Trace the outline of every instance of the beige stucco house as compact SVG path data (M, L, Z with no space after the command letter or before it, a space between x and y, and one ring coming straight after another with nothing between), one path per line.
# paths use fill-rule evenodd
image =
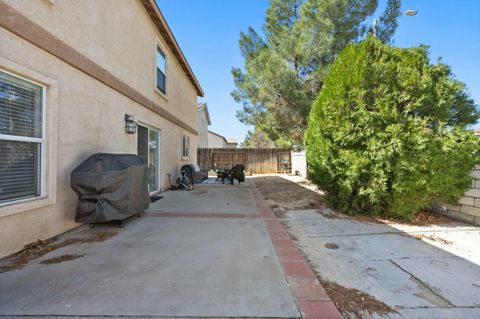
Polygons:
M95 152L137 153L147 161L151 169L149 188L152 193L169 187L166 173L176 174L182 164L196 163L197 127L197 96L203 96L202 89L154 0L89 0L81 1L59 0L38 0L34 1L0 0L0 257L15 252L29 242L48 238L78 226L74 221L77 196L70 188L70 172L87 157ZM136 133L128 134L126 128L126 115L138 124Z
M208 109L207 103L199 103L197 107L197 125L198 135L197 142L198 148L208 148L208 126L211 125L211 121Z
M226 138L227 143L226 147L229 148L237 148L238 144L238 141L234 138Z
M209 130L208 133L208 147L211 148L226 148L227 146L227 141L225 137L219 134Z
M237 140L232 138L227 138L219 134L212 131L208 130L208 148L237 148L238 144Z

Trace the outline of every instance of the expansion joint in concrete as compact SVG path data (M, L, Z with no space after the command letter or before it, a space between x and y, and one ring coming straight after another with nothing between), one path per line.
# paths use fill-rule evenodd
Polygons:
M423 306L413 307L401 306L397 306L396 309L401 310L406 310L425 309L480 309L480 306L455 306L451 307L431 306Z
M444 308L455 308L455 305L453 304L448 300L433 289L426 283L412 273L408 271L393 260L390 260L391 264L392 263L401 270L411 276L414 280L420 284L429 292L442 301L446 304L449 306L443 307ZM441 307L443 306L438 306Z

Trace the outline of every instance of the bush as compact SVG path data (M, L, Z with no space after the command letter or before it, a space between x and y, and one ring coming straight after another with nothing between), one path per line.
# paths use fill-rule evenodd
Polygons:
M306 145L310 178L326 193L327 201L336 208L352 214L358 213L410 219L415 212L438 202L455 204L471 183L469 172L479 158L479 139L466 127L476 122L479 116L474 103L465 92L465 85L454 79L448 66L440 63L430 64L426 46L405 49L387 46L371 36L362 42L348 45L334 63L325 81L323 88L311 109L306 137Z

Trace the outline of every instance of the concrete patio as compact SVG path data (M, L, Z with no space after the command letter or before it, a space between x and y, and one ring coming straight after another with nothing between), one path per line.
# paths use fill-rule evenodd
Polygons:
M22 269L0 273L0 316L67 317L72 316L112 317L211 318L301 318L339 318L338 312L310 272L304 276L300 271L307 269L304 264L286 269L285 263L292 259L297 263L302 260L298 253L293 257L278 253L287 247L291 253L293 245L280 224L262 202L253 184L248 182L239 186L213 184L197 185L193 191L164 192L164 198L152 204L142 217L132 219L123 230L110 226L98 226L93 229L84 226L60 236L58 241L86 237L108 231L119 232L104 242L73 244L57 249L33 261ZM47 265L40 262L65 255L80 255L80 258Z
M421 319L473 319L480 318L480 256L479 252L480 238L480 228L467 224L452 222L443 225L417 226L401 224L384 224L364 222L346 218L340 218L330 210L300 210L290 211L287 215L287 222L290 232L298 238L297 244L306 255L322 277L346 287L358 289L371 295L390 306L398 312L383 316L375 315L373 317Z

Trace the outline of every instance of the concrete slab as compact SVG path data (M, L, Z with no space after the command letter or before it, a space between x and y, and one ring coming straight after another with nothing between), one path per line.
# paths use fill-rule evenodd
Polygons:
M152 316L175 317L213 317L296 318L300 316L292 295L261 220L255 219L232 219L210 218L206 219L142 217L132 221L114 237L104 242L80 244L65 247L44 256L23 269L0 274L0 315L79 316L124 316L147 317ZM86 254L82 258L57 264L45 265L39 261L65 254ZM67 236L79 237L86 236L92 231L101 231L100 227L91 230L83 227Z
M345 287L358 289L373 296L377 299L397 309L407 307L411 308L426 307L448 307L452 305L449 302L433 293L420 282L388 260L366 261L356 261L344 262L340 260L333 260L325 261L318 255L313 256L308 254L309 259L313 262L321 276L329 280L337 283Z
M297 229L302 232L305 236L311 237L334 236L344 236L368 234L379 234L391 232L400 232L384 224L366 223L350 219L338 219L334 217L328 218L321 214L319 210L297 210L288 212L288 218L291 222L288 226L294 229ZM323 213L328 217L331 211L327 209Z
M480 307L480 267L461 258L457 257L439 259L435 258L420 261L408 259L395 261L397 265L407 272L418 278L421 278L422 282L428 285L428 287L434 291L439 293L457 307Z
M213 187L199 184L201 185L194 185L194 190L190 191L169 191L162 194L164 198L155 202L150 205L149 212L171 212L210 213L233 214L258 212L250 187L238 187L238 185L230 186L221 184L217 187Z
M300 210L288 212L286 221L290 232L298 239L297 244L323 278L336 282L346 287L359 289L397 309L400 313L387 315L383 318L480 318L480 267L478 249L480 241L480 228L460 223L451 223L444 225L420 226L368 223L346 218L335 218L330 211Z
M398 310L398 314L394 314L387 316L387 318L398 319L402 318L403 319L476 319L480 318L480 309L464 308L417 308L415 309L404 309ZM383 317L377 316L373 316L373 318L381 318Z

